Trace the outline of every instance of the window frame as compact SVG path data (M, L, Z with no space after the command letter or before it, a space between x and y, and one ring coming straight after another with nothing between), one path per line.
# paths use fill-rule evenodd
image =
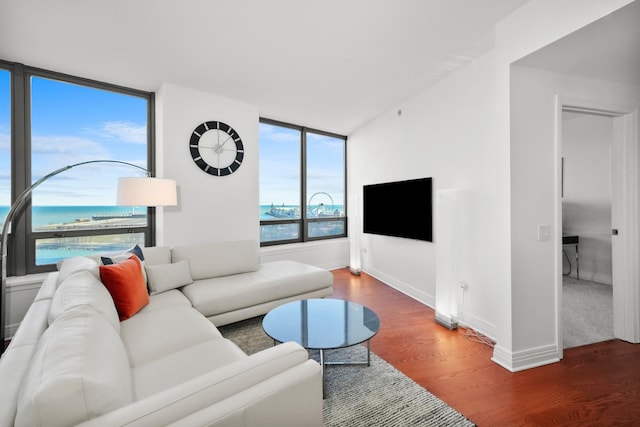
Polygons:
M348 237L348 213L347 190L347 136L316 129L271 119L267 118L261 117L258 122L271 125L293 129L300 132L300 182L300 219L288 219L260 220L260 228L264 225L291 224L298 224L301 230L297 239L291 239L270 241L264 242L260 239L260 246L263 247L333 239ZM344 162L344 216L340 217L333 217L325 219L321 218L307 218L307 202L308 198L307 189L307 133L316 134L344 140L343 154ZM312 223L323 222L333 222L338 221L343 223L343 233L334 235L314 237L309 237L308 232L308 225Z
M23 64L0 60L0 68L8 70L11 74L11 206L20 194L31 184L31 77L45 78L58 81L141 98L147 100L147 171L155 177L155 93L148 92L34 67L27 66ZM145 233L145 246L155 246L155 208L147 207L147 225L143 227L132 227L55 231L32 231L31 198L29 197L24 207L16 216L11 226L11 232L8 237L8 252L7 267L8 275L19 276L52 271L56 268L55 264L36 265L36 241L42 239L65 237L92 236L133 233Z

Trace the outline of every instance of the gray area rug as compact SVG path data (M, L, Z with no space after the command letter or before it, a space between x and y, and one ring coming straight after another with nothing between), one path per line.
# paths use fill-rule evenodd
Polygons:
M423 426L475 426L469 420L379 357L371 352L371 366L327 366L326 397L324 401L324 426L367 427L382 426L386 427ZM233 341L249 355L273 345L273 341L263 331L261 326L262 316L218 328L224 336ZM366 347L358 345L345 349L327 352L327 360L354 361L361 362L366 360ZM311 352L311 356L318 361L318 355Z
M613 328L613 311L612 286L568 277L563 277L563 343L564 349L614 339Z

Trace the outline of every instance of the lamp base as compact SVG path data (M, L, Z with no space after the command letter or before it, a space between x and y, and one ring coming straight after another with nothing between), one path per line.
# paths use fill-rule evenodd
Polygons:
M440 313L436 313L435 318L435 322L441 325L450 330L455 330L458 328L458 324L457 319L456 319L452 316L444 315Z
M360 276L361 274L361 270L353 267L350 267L350 273L356 276Z

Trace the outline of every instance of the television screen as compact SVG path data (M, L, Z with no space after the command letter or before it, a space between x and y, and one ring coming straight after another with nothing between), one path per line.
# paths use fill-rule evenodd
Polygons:
M367 185L363 186L363 232L367 233L407 238L428 241L432 242L432 177Z

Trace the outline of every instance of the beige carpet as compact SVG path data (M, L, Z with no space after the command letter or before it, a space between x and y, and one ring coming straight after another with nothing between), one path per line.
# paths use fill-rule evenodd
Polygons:
M613 309L612 286L568 277L563 277L563 341L564 349L613 339Z
M363 427L452 426L469 427L475 425L462 415L379 357L371 352L371 366L331 366L327 368L327 396L324 401L323 419L325 427ZM219 328L222 334L234 342L249 355L273 345L273 341L264 334L261 325L262 318L259 317ZM366 350L364 346L357 345L349 348L327 352L328 360L359 361L366 360Z

